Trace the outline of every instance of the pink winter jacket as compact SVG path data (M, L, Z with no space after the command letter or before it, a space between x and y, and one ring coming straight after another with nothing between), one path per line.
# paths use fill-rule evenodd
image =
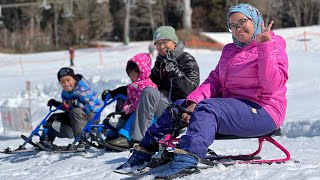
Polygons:
M138 105L139 99L142 92L144 88L149 87L157 88L157 85L153 83L151 79L149 77L151 74L151 60L149 55L145 53L141 53L136 55L129 61L131 61L135 62L138 66L140 72L139 76L138 81L132 83L127 86L127 91L128 101L122 106L124 110L121 110L127 114L128 114L135 111Z
M275 122L278 129L283 122L285 117L287 105L286 92L287 91L286 84L288 77L288 58L285 51L286 43L282 37L274 35L271 31L272 40L267 42L257 43L255 40L241 49L236 47L234 43L229 44L224 47L220 60L215 69L211 72L206 80L195 90L187 97L187 100L197 103L205 99L218 97L227 98L240 98L252 101L263 107L271 116Z

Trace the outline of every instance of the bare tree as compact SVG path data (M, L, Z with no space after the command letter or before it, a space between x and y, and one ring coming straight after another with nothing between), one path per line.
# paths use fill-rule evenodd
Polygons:
M318 11L317 20L318 21L314 21L318 24L320 24L320 2L317 0L313 0L313 2L315 5L314 4L315 10L317 13Z
M28 43L29 43L27 48L32 52L37 44L40 43L41 45L41 43L38 38L39 34L41 31L40 22L41 24L42 14L41 16L42 9L38 8L29 7L25 7L21 9L23 10L22 11L25 17L25 18L29 20L28 25L29 30L28 28L29 33L25 42Z
M99 4L94 1L88 1L88 3L89 3L87 7L88 15L87 20L89 23L88 34L88 38L91 39L96 39L105 34L106 33L110 33L113 29L113 20L112 20L109 8L110 8L109 4L105 2ZM94 11L96 13L90 13Z
M155 4L154 0L147 0L147 3L146 3L148 7L148 17L149 15L150 24L152 32L153 33L155 29L155 22L153 16L154 18L152 11L153 13L153 10L152 5Z
M282 18L283 18L285 13L287 13L285 9L284 8L285 0L266 0L262 3L261 3L259 7L257 7L261 12L262 16L266 18L264 18L265 23L269 23L272 20L276 21L275 22L274 26L281 26L282 24ZM267 9L266 10L262 7L267 7Z
M287 3L289 3L289 7L290 9L288 13L294 20L296 26L301 26L301 4L300 0L293 0L289 2Z
M314 13L314 9L312 5L313 5L312 1L310 0L304 0L301 5L301 10L303 14L302 19L303 26L304 25L311 25L312 20Z
M311 25L315 23L315 17L317 13L315 12L319 12L319 3L318 1L310 0L306 0L302 1L298 0L293 0L288 2L290 9L288 13L294 20L296 26L309 25Z
M320 6L320 2L317 0L308 0L306 1L302 1L304 2L303 5L304 22L304 25L311 25L317 23L316 18L317 20L316 15L317 17L320 11L319 6Z
M239 1L237 0L226 0L226 7L227 9L239 3Z
M164 12L160 10L159 5L156 0L140 0L131 5L130 16L130 34L131 38L133 38L137 40L143 40L150 39L150 38L158 25L161 24L162 17Z
M167 5L166 1L160 1L160 10L162 10L161 13L162 11L161 16L161 24L164 25L166 24L165 7Z
M125 0L125 15L124 26L124 30L123 37L125 46L126 44L127 46L130 40L129 37L130 37L129 35L130 29L129 25L130 27L130 13L131 1L129 0Z
M319 12L318 15L318 24L320 24L320 9L317 11Z
M317 0L313 0L315 11L316 12L318 12L318 15L314 15L316 16L315 21L316 24L320 24L320 2Z
M186 29L192 29L192 15L191 0L183 0L183 8L184 6L183 11L184 9L183 14L183 27Z
M267 6L267 14L265 20L265 22L268 22L266 23L270 22L271 11L272 3L274 1L270 0L269 0Z
M92 40L96 40L102 36L109 33L111 34L113 27L112 22L113 24L112 18L109 11L109 3L103 2L98 3L95 1L89 1L83 0L77 2L73 4L72 14L67 12L68 16L60 16L59 22L60 26L58 31L60 36L64 36L64 38L60 38L59 45L64 47L71 46L76 44L81 46L85 45Z
M56 48L60 47L59 46L59 40L58 25L59 16L59 12L61 9L58 4L55 4L53 5L54 13L53 26L54 30L54 43Z

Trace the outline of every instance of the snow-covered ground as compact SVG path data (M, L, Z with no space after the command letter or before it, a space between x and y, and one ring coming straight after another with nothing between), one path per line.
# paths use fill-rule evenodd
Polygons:
M287 39L287 50L289 57L289 77L287 99L288 97L288 107L286 119L282 127L284 136L275 138L290 151L293 159L300 161L300 163L289 162L284 164L260 165L237 165L229 167L220 166L202 171L202 173L186 177L184 179L286 179L303 179L313 180L320 179L320 70L320 63L319 58L320 52L319 37L316 33L320 31L320 25L300 28L280 29L274 31ZM56 74L60 67L69 66L68 51L13 55L7 54L0 54L0 106L19 107L28 107L28 96L25 89L27 81L31 81L31 107L33 128L41 121L48 112L47 101L51 98L59 99L61 89L58 83ZM14 155L0 154L0 179L10 180L29 179L119 179L127 176L113 173L114 169L128 158L130 152L114 153L106 152L102 150L90 149L88 153L68 154L62 154L42 152L36 154ZM83 74L92 84L93 88L101 94L104 89L111 89L130 82L125 72L126 61L138 52L147 52L147 48L150 42L136 42L126 46L117 45L99 50L95 49L81 49L76 51L74 72ZM239 140L217 141L210 147L218 153L229 154L250 153L257 148L257 139ZM202 82L218 62L222 51L215 51L187 49L197 60L200 66L201 80ZM9 147L16 148L24 141L18 137L22 132L4 132L0 120L0 150ZM285 156L266 142L261 155L265 158L276 158ZM306 31L315 33L308 37L306 52L301 35ZM231 39L229 33L219 33L219 38L223 40ZM113 110L113 105L109 105L104 111L102 117ZM72 140L57 139L57 144L66 144ZM209 36L215 37L216 33L205 33Z

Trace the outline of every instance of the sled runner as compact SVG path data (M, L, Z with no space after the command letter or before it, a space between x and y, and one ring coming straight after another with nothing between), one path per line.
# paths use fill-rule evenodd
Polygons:
M256 137L241 137L230 135L225 135L217 133L214 140L220 140L241 139L245 139L254 138L258 139L258 149L254 152L250 154L242 155L220 155L216 154L213 150L208 149L208 152L203 161L206 164L210 165L209 161L217 161L224 160L224 161L228 160L230 161L235 159L237 164L262 164L283 163L289 161L291 157L289 151L273 138L273 136L282 136L280 128L268 134ZM181 124L180 119L182 113L187 113L191 114L192 113L182 106L174 104L170 104L168 108L171 112L173 108L178 109L179 112L175 121L178 121L175 129L171 133L167 135L161 140L159 142L160 146L174 148L176 147L174 143L179 141L179 139L174 137L177 137L177 132L180 127L185 125L181 125L179 128L179 123ZM280 150L285 154L286 158L272 159L267 160L263 159L257 155L261 152L263 146L262 146L265 141L270 143Z
M24 141L25 142L16 149L12 150L12 149L8 147L2 151L0 152L3 153L12 154L22 152L38 151L39 149L39 148L36 143L32 140L34 136L39 136L40 138L41 134L39 133L46 133L47 131L47 129L43 127L47 120L53 112L57 111L61 106L61 105L54 109L53 110L51 105L49 108L49 111L47 115L45 117L40 123L31 133L28 138L27 136L21 135L21 137ZM25 147L28 143L29 144L33 146L32 148L28 149Z
M125 113L116 111L109 114L107 116L103 121L102 124L89 124L87 125L91 127L89 128L85 128L84 132L82 139L83 141L93 147L100 149L104 148L107 151L114 151L118 152L127 151L131 149L127 147L121 147L115 146L109 143L108 144L108 140L112 140L112 139L117 137L120 135L125 137L130 140L130 129L135 117L135 112L132 113L127 115ZM115 116L125 116L124 118L126 121L124 126L120 130L114 127L110 122L112 118L115 118ZM114 99L111 103L116 100L121 99L119 100L127 101L126 97L120 94L117 94ZM129 142L129 146L133 145L133 142ZM122 103L124 102L120 102L120 104ZM119 105L118 103L117 106Z
M250 154L244 155L221 156L220 156L213 151L209 149L208 154L204 159L213 160L229 159L236 160L241 160L245 162L238 162L239 164L243 163L258 164L266 163L268 164L277 163L281 163L289 161L291 157L289 151L273 138L273 136L280 136L282 135L281 130L280 128L270 133L261 136L253 137L242 137L231 135L225 135L217 133L215 136L215 140L223 140L238 139L242 139L257 138L258 140L258 149L254 152ZM270 143L283 152L286 156L285 158L275 159L266 160L262 159L261 160L259 156L256 156L261 152L263 143L265 141ZM179 139L174 138L171 134L168 134L163 140L158 143L166 147L174 147L172 142L177 142ZM169 109L171 109L175 108L179 110L179 114L186 113L187 113L191 114L192 113L182 106L174 104L169 105ZM179 115L176 117L180 117Z
M90 131L85 133L83 138L84 142L85 142L91 146L99 149L106 148L107 146L107 144L105 142L106 137L107 139L107 135L106 135L108 132L109 131L117 132L117 129L110 124L110 119L115 117L117 115L121 115L124 113L120 112L113 112L109 114L108 114L103 123L104 124L93 125L91 126ZM124 151L121 149L117 150L120 151Z
M81 140L83 140L91 145L95 145L94 143L94 139L91 139L92 136L90 136L93 132L93 130L99 133L101 133L102 129L105 128L109 128L102 125L96 123L99 119L101 113L104 109L107 106L115 101L119 98L126 100L127 98L124 96L120 94L111 99L108 98L110 98L110 94L108 94L104 102L104 104L101 108L91 120L87 124L80 133L76 136L74 141L70 144L66 146L55 146L53 150L49 150L39 143L33 141L33 137L38 136L38 137L45 136L48 130L48 129L44 127L45 123L52 113L60 109L61 105L55 108L54 110L52 106L49 107L49 111L47 115L45 117L39 124L31 133L28 138L27 136L21 135L21 137L24 141L24 143L14 150L8 147L2 151L0 151L2 153L10 154L21 153L36 151L40 151L61 152L82 152L88 150L88 148L87 147L83 149L79 149L74 145ZM26 148L27 143L33 146L30 148Z

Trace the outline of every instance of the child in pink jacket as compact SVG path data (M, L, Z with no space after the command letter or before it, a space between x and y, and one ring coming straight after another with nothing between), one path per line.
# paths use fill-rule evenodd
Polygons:
M287 106L286 93L286 83L288 79L288 58L285 50L286 46L285 40L281 37L274 34L271 30L273 21L265 26L260 12L255 8L248 4L239 4L230 8L227 17L227 22L228 28L231 33L234 42L225 46L222 52L219 63L214 70L212 70L207 79L184 100L177 101L176 103L184 105L189 110L194 113L190 116L185 113L180 118L188 124L187 133L182 136L179 143L181 149L175 150L173 160L163 166L156 168L162 170L156 176L164 179L176 177L188 170L196 167L200 159L206 155L209 146L214 142L216 133L227 135L233 135L243 137L253 137L267 134L275 130L280 127L284 120ZM172 122L169 117L168 111L165 111L155 124L149 127L144 137L135 149L127 162L114 171L123 173L124 168L128 172L130 168L134 169L148 162L156 149L157 141L169 132Z
M135 111L138 105L139 99L142 92L144 88L149 87L157 88L157 85L153 83L151 79L149 77L151 73L151 60L149 55L145 53L141 53L136 55L131 59L129 60L127 64L126 71L132 82L132 83L127 86L127 93L128 101L122 106L122 110L125 114L129 114Z
M116 128L119 129L118 133L120 136L116 139L111 141L120 142L127 142L125 144L129 146L129 147L133 145L132 143L137 142L131 138L130 133L132 129L133 118L129 115L136 111L137 107L139 103L140 96L143 90L148 87L157 88L157 85L153 83L149 77L151 73L151 60L149 55L145 53L141 53L136 55L131 59L127 63L126 71L128 75L132 82L131 84L127 85L127 94L128 100L121 106L122 110L120 110L131 117L125 121L121 118L119 120ZM108 145L112 148L116 148L114 146L110 145Z
M120 94L126 94L128 99L128 100L121 105L119 104L121 111L126 114L122 116L118 119L118 122L114 130L109 132L106 136L107 136L106 143L115 142L117 145L120 144L118 148L113 145L106 145L107 147L112 149L116 149L120 151L126 150L133 145L134 142L138 142L136 140L132 139L130 133L133 125L132 125L134 118L134 113L138 107L140 96L145 88L156 88L157 90L157 85L153 83L149 76L150 76L151 72L151 59L149 55L145 53L138 53L134 57L127 62L126 71L128 75L132 82L132 83L126 86L126 93L125 93L123 89L116 91ZM103 122L107 124L109 122Z

